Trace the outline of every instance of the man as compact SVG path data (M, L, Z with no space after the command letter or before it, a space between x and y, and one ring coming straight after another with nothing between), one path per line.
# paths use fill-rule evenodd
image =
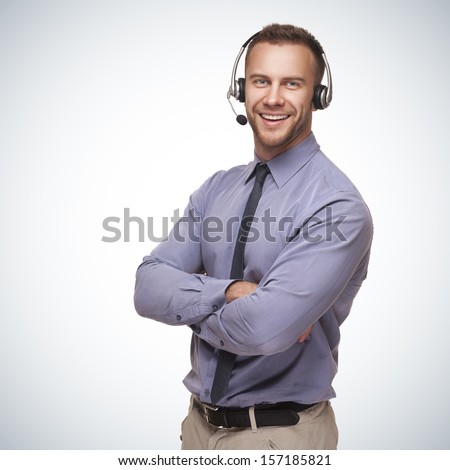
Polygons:
M306 29L274 24L266 27L251 40L246 56L245 105L248 119L254 134L255 156L251 163L214 174L191 197L183 219L175 226L167 241L162 242L138 267L134 306L140 315L172 325L187 325L192 329L191 370L183 382L192 394L189 413L182 426L182 449L336 449L338 433L330 401L335 395L331 384L337 370L339 328L349 313L352 302L366 276L372 237L372 224L370 214L358 191L348 179L321 151L311 131L313 111L319 106L313 95L324 88L321 84L326 59L318 42Z

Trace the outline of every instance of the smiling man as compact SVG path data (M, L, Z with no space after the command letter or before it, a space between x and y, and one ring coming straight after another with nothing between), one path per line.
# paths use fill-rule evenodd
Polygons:
M252 162L213 175L192 195L183 217L166 240L156 247L138 268L135 293L135 308L140 315L171 325L185 325L192 330L191 369L183 382L192 395L188 416L182 424L182 449L333 449L337 448L338 432L330 400L335 397L332 381L337 371L341 323L347 318L354 298L367 274L372 236L372 223L369 211L360 194L350 181L322 152L311 130L313 111L327 107L331 99L331 90L321 84L325 69L331 89L331 76L321 45L308 31L290 25L275 24L266 27L247 42L246 77L232 84L229 94L245 102L248 120L253 131L255 151ZM241 124L247 120L240 115L238 120ZM180 352L174 343L174 355Z

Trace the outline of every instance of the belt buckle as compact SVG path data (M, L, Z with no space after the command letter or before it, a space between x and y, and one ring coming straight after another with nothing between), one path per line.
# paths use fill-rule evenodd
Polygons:
M202 403L203 406L205 410L205 416L207 423L212 425L218 428L223 428L223 426L217 426L211 423L209 419L209 415L208 411L216 412L218 411L220 407L207 404L208 403Z
M218 411L219 409L219 407L217 406L210 405L206 403L201 402L204 407L205 408L212 411Z

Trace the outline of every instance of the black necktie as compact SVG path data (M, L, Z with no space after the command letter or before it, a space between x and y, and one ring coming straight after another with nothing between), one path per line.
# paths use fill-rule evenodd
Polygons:
M247 201L241 221L240 227L237 238L234 251L230 276L231 279L243 279L244 263L244 251L249 232L258 203L262 193L262 189L266 176L271 172L266 164L258 164L255 170L255 182L251 193ZM211 392L211 400L214 405L226 394L231 373L235 362L236 354L224 350L220 350L215 374Z

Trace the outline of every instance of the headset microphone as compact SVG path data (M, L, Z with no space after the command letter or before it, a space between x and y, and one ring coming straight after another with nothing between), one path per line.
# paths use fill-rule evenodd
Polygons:
M236 112L230 99L231 94L230 89L227 94L227 98L233 112L236 116L236 120L239 124L244 125L246 125L248 121L246 116L245 116L241 114L238 115Z
M248 121L247 117L243 115L237 115L236 120L239 124L244 125L246 125Z

